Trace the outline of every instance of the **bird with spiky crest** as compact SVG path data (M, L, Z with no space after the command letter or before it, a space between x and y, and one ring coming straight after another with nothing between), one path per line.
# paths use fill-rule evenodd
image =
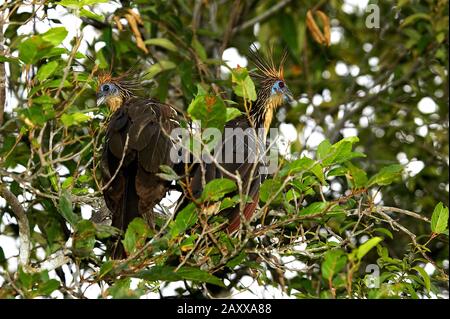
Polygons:
M101 162L103 193L107 207L112 213L112 226L117 227L124 233L131 221L137 217L143 217L153 228L154 208L165 195L170 184L156 175L160 172L160 165L174 166L170 156L170 150L173 145L169 135L174 128L178 126L176 111L169 105L150 98L141 97L137 94L142 85L140 79L132 79L132 75L126 73L117 77L112 77L109 73L98 76L97 105L105 103L112 113L107 127ZM113 245L111 254L112 258L118 259L126 256L120 237Z
M250 49L250 58L257 68L255 72L250 73L257 84L257 99L244 114L228 122L225 127L225 132L230 128L235 130L236 134L229 139L224 137L217 156L222 156L221 169L214 163L204 165L204 169L199 165L191 171L189 184L192 190L192 194L197 198L201 196L203 188L203 183L219 178L230 178L223 169L235 175L238 174L243 182L242 188L251 201L244 208L242 212L239 205L225 210L220 213L228 219L227 231L230 235L240 228L243 213L244 220L250 220L256 209L259 199L259 191L263 178L259 171L260 163L250 160L250 158L262 158L266 150L265 135L269 129L276 109L284 103L292 100L292 95L285 82L283 66L287 56L286 51L283 55L280 65L276 68L271 52L267 58L253 45ZM227 153L229 149L230 143L233 154L232 159L244 158L244 161L226 161ZM245 134L239 137L239 132L252 132L264 131L263 137L259 138L251 134Z

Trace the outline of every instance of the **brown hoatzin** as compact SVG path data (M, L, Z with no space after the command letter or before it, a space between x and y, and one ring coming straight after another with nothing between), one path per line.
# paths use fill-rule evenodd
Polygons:
M125 232L130 222L136 217L142 217L153 227L153 209L165 195L169 186L168 182L158 177L161 165L173 166L170 156L170 151L172 144L169 134L178 124L176 120L176 112L170 105L162 103L154 99L139 97L135 93L139 83L128 79L124 76L114 78L109 75L99 76L99 82L97 94L97 104L106 103L113 113L108 124L101 161L101 167L104 199L108 208L112 213L112 226L116 227ZM111 256L116 259L125 257L124 247L118 239L112 248Z
M239 174L243 183L242 188L246 194L251 199L251 203L246 204L243 213L245 220L250 220L254 213L259 200L259 189L264 177L259 173L260 162L253 159L263 158L267 150L266 143L266 135L270 127L274 113L278 107L284 103L292 100L292 95L285 82L283 65L287 55L285 51L279 67L275 67L272 56L266 57L261 54L254 45L250 49L250 58L257 68L256 72L250 73L258 85L257 98L246 113L226 123L225 129L237 129L247 130L247 135L238 130L230 139L225 135L219 150L220 165L227 171L235 175ZM206 183L217 178L231 178L225 173L215 163L204 164L204 170L198 165L192 170L190 185L194 197L200 197L203 189L202 184L203 175ZM241 213L239 205L233 208L227 209L222 213L228 220L227 231L230 234L236 231L241 226ZM231 162L226 160L227 154L231 148L234 157ZM265 132L260 136L254 135L261 131Z

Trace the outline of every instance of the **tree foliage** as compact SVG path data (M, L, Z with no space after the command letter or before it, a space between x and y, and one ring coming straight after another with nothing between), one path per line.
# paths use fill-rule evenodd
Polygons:
M179 282L178 296L207 296L204 283L231 288L233 293L247 289L239 279L249 275L261 287L279 289L283 295L300 298L415 298L448 296L448 1L379 1L360 11L344 1L276 1L272 0L228 1L130 1L60 0L36 4L26 1L6 1L0 9L0 88L6 83L6 95L0 93L0 197L0 298L67 297L139 298L145 294L163 292L168 282ZM228 47L236 48L244 57L252 42L258 42L262 48L273 48L274 57L280 57L284 47L289 51L284 77L298 102L279 110L271 127L294 128L298 137L290 141L285 155L280 155L278 171L262 183L256 218L232 238L219 229L224 220L217 213L226 208L245 203L245 196L228 196L240 184L230 179L215 180L206 186L201 199L186 206L174 217L173 208L162 205L156 229L151 229L142 219L133 220L122 239L129 258L111 261L105 256L106 243L118 230L108 225L108 214L101 196L99 161L109 110L95 105L96 75L101 69L119 74L131 69L145 74L144 93L177 106L189 120L201 120L205 127L221 127L256 99L257 89L247 73L251 66L227 66L221 58ZM162 178L178 180L173 171L163 168ZM375 19L379 11L379 24L368 28L368 19Z

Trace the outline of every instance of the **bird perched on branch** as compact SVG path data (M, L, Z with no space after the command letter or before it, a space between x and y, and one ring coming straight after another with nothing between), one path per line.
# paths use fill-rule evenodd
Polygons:
M116 77L109 75L103 75L98 78L97 104L106 103L112 113L107 129L101 160L101 167L104 198L107 206L112 213L112 226L117 227L124 232L131 221L136 217L142 217L153 227L153 209L165 195L168 187L168 182L158 177L161 165L173 166L170 156L170 151L172 144L170 137L171 130L178 126L175 110L169 105L150 98L139 97L135 93L140 84L136 81L127 79L127 75ZM113 248L112 257L117 259L125 257L125 251L119 239Z
M222 157L221 167L233 174L239 174L243 182L242 189L251 200L242 211L246 220L250 220L254 213L259 200L259 189L262 182L262 177L259 171L260 163L255 163L249 160L256 157L261 158L266 149L265 133L269 130L275 110L284 103L292 100L292 95L285 82L283 65L287 56L285 51L279 67L275 66L272 56L266 57L253 45L250 49L250 57L258 70L251 74L256 81L258 87L256 100L251 106L247 113L236 118L226 124L225 128L248 130L255 129L256 133L263 128L264 134L262 138L250 133L239 137L239 132L230 140L222 142L220 153ZM217 178L231 178L225 173L215 163L205 164L204 171L199 165L192 171L190 185L193 195L197 198L201 196L203 188L202 183L203 176L206 183ZM241 220L241 213L239 205L236 207L225 210L222 214L228 219L227 232L231 234L240 228ZM230 143L235 161L243 153L243 161L224 162L229 145L225 144ZM253 140L253 136L259 140Z

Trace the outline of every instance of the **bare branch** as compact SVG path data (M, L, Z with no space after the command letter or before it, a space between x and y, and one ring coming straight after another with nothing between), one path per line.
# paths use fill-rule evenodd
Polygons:
M273 14L280 10L292 1L290 0L284 0L280 2L279 2L275 5L260 15L246 22L241 25L236 27L233 29L233 33L235 33L246 29L256 24L257 23L262 21L269 17Z
M19 263L25 270L29 263L31 247L30 232L30 228L27 216L25 211L18 199L11 191L6 188L4 184L0 184L0 194L6 201L10 205L13 212L17 220L19 228L20 247L19 250Z

